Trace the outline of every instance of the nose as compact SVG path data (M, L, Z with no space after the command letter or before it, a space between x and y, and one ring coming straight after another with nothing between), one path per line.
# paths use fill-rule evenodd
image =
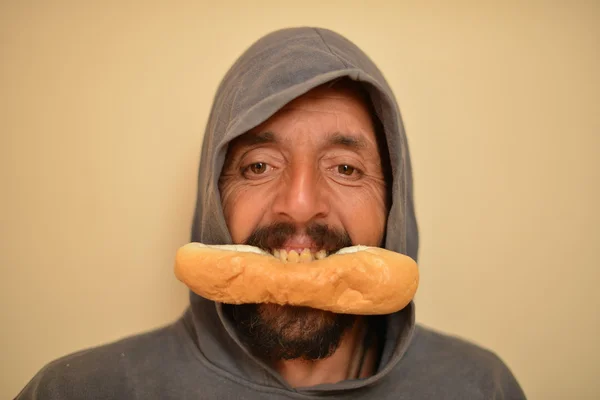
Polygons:
M313 162L300 165L290 166L288 172L282 180L279 186L277 195L272 206L272 211L286 221L294 223L298 225L303 225L313 221L325 218L329 211L329 204L326 198L326 189Z

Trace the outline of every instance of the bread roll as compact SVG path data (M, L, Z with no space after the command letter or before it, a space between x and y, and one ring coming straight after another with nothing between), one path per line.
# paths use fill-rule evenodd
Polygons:
M233 304L258 303L273 303L284 305L305 306L340 313L364 315L389 314L404 308L414 297L418 284L419 276L416 262L407 256L377 247L355 246L345 248L325 258L305 263L284 262L270 254L256 247L243 245L206 245L199 243L189 243L179 249L176 256L175 275L194 292L203 297L218 302Z

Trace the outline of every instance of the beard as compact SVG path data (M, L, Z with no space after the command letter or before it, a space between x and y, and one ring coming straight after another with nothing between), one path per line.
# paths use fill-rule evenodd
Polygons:
M313 308L265 303L261 304L224 305L224 311L228 314L241 338L256 356L268 361L287 360L293 359L316 360L331 356L338 347L343 336L354 324L357 316L346 314L338 314ZM278 223L255 230L244 244L255 246L267 251L274 249L281 248L287 239L296 233L296 226L285 223ZM330 253L353 244L347 232L334 229L322 224L311 224L305 232L315 242L317 247L326 250Z
M267 361L287 360L294 359L315 360L328 357L333 354L339 345L344 333L353 325L356 317L352 315L340 314L305 307L271 304L245 304L241 305L228 305L229 312L242 339L250 348L255 355Z

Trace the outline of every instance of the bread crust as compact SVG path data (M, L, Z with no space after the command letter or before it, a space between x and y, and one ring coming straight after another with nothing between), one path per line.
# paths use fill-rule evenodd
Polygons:
M241 245L210 246L199 243L190 243L183 246L176 252L175 275L194 292L207 299L228 304L263 303L273 303L284 305L305 306L339 313L363 315L389 314L401 310L414 298L419 280L417 263L407 256L378 247L354 246L320 260L304 263L285 263L256 247Z

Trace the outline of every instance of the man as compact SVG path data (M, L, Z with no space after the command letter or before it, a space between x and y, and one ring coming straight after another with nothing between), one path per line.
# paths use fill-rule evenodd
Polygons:
M379 246L417 258L418 236L412 196L412 179L408 147L395 97L381 73L363 52L342 36L324 29L300 28L277 31L260 39L237 60L221 83L215 98L203 144L192 240L208 244L247 243L286 257L286 253L332 251L355 244ZM190 399L266 398L277 399L301 398L448 399L521 399L525 396L508 368L491 352L415 325L415 310L413 302L395 314L371 317L334 314L314 309L267 304L231 306L212 302L190 293L191 306L180 320L165 328L55 360L38 373L19 395L18 399L123 398Z

